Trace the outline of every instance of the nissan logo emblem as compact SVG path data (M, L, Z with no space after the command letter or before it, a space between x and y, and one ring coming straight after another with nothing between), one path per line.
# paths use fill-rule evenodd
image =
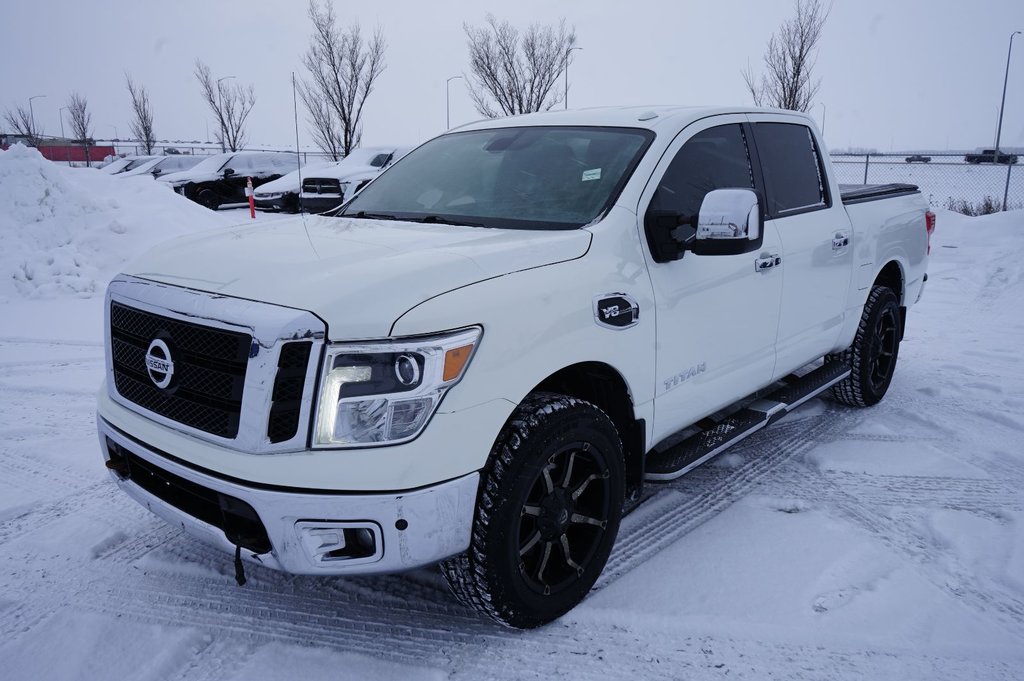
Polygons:
M145 358L146 369L150 378L158 388L163 389L168 387L172 379L174 371L174 365L168 345L162 339L154 339L149 346Z

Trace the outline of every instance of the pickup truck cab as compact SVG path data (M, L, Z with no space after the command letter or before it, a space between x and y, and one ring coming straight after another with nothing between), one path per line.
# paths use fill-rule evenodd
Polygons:
M552 112L476 122L440 136L413 150L332 214L285 220L174 240L140 257L110 283L106 300L107 377L98 397L98 436L110 473L124 491L161 517L233 555L240 584L247 562L298 574L333 575L403 571L438 562L459 600L514 628L538 626L567 612L588 593L609 557L623 513L639 499L643 485L678 477L821 392L858 407L879 402L892 380L909 307L921 296L934 217L914 186L840 187L814 124L806 114L759 109L662 107Z

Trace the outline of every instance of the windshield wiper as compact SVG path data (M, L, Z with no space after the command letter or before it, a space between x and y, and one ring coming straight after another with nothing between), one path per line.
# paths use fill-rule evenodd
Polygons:
M360 219L392 220L401 220L403 219L391 214L379 213L373 213L364 211L360 211L355 213L343 213L338 217L348 217Z
M445 216L433 215L428 215L421 218L418 218L413 221L430 224L444 224L456 226L487 227L483 223L464 221L450 218Z

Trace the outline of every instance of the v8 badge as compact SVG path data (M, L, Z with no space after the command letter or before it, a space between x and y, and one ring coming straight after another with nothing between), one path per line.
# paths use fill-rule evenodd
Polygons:
M607 293L594 297L594 309L595 319L598 325L618 329L625 329L637 325L639 318L639 305L632 297L625 293Z

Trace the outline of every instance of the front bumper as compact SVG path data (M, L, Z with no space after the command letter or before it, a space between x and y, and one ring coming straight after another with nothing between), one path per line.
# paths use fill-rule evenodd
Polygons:
M264 485L251 486L242 481L228 480L183 464L125 434L98 416L97 423L101 450L106 461L121 461L127 453L150 479L161 478L158 485L136 483L126 470L111 473L118 485L135 500L172 525L205 542L228 553L236 552L236 544L244 546L241 555L244 560L294 574L357 574L398 572L432 564L465 550L469 544L480 473L476 472L436 485L408 491L369 494L308 492ZM327 556L332 536L342 537L344 528L368 532L373 536L372 550L346 557L344 547ZM244 535L251 536L253 527L261 525L267 545L242 539L234 510L243 506L258 517L245 527ZM206 512L196 510L193 501L202 497Z
M257 209L268 211L297 212L298 208L298 200L295 194L286 193L281 196L273 198L262 198L257 195L254 198L254 204Z

